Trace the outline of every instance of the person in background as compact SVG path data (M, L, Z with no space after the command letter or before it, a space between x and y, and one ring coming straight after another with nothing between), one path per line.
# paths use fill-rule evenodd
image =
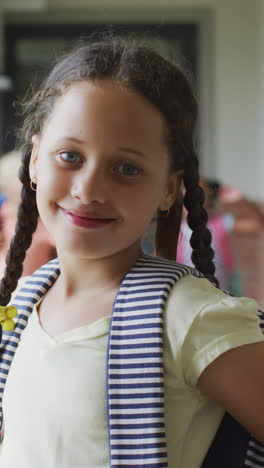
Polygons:
M0 189L4 199L0 209L1 223L0 262L0 273L2 277L4 273L6 254L15 231L15 226L17 214L17 210L20 202L21 183L18 177L18 172L21 160L21 153L15 150L0 157ZM32 243L27 253L23 266L23 275L27 275L32 273L40 266L56 256L56 251L54 246L54 242L51 236L44 226L41 220L39 220L37 229L34 234Z
M232 230L235 234L242 235L260 234L264 232L264 215L260 205L244 196L241 191L234 187L222 184L219 191L219 210L223 213L228 213L233 216Z

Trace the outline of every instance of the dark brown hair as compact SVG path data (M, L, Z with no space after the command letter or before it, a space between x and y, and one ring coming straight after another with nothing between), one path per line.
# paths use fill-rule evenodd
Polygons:
M32 147L32 135L41 133L43 125L50 113L58 96L74 82L85 80L95 81L106 79L112 79L135 91L149 100L165 117L168 129L168 147L171 158L171 170L182 170L186 194L184 198L184 204L188 211L187 221L193 232L190 243L193 249L192 260L195 266L209 279L218 282L214 277L215 267L212 260L214 255L211 245L211 235L206 226L208 216L203 206L204 200L203 190L199 185L198 161L194 147L194 134L197 116L197 107L190 83L178 66L174 65L150 49L134 42L112 37L80 47L61 59L54 67L47 78L25 106L25 118L22 130L22 161L19 176L23 185L15 232L7 257L5 273L0 285L0 302L2 306L8 303L22 273L22 267L26 251L30 245L37 225L38 215L35 193L30 187L29 164ZM181 221L182 200L177 199L168 216L158 213L157 230L157 253L166 257L175 259L178 235Z

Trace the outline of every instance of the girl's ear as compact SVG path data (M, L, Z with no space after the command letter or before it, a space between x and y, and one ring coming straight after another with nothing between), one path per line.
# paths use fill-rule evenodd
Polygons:
M160 203L159 208L162 211L166 211L170 209L170 208L175 202L179 197L181 193L182 182L183 172L184 171L180 170L169 175L164 195Z
M39 140L39 136L37 135L33 135L32 138L32 150L30 159L29 168L30 179L35 183L37 182L37 162L38 158Z

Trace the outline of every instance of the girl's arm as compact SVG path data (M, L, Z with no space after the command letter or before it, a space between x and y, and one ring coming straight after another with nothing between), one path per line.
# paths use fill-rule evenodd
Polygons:
M221 406L227 411L261 442L264 443L264 341L252 344L244 345L230 350L224 353L209 365L203 372L198 380L197 386L200 391Z

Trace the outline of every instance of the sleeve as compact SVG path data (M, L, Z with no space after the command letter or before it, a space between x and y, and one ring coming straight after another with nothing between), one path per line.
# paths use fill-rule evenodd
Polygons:
M222 293L222 297L217 296L217 301L206 302L197 312L185 336L182 348L182 362L184 379L188 385L195 387L199 377L206 367L226 351L239 346L263 341L264 337L260 327L257 311L257 305L255 301L247 298L235 298Z
M206 367L226 351L239 346L263 341L264 337L260 327L257 304L254 300L247 298L239 298L230 296L214 286L206 278L198 278L193 275L187 275L176 282L170 293L164 312L164 367L168 375L173 376L184 387L195 389L199 377Z

